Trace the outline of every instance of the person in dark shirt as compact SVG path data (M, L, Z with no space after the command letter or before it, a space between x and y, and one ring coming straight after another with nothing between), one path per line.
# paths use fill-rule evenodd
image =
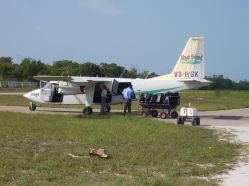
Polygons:
M101 105L100 114L104 114L105 112L104 111L105 106L106 107L107 93L107 89L105 85L103 85L101 93Z

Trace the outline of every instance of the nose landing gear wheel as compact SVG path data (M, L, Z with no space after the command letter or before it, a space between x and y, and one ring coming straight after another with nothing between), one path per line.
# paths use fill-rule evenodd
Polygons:
M36 105L35 104L31 102L29 106L29 110L31 111L35 111L36 109Z
M91 107L85 107L83 110L83 114L85 115L89 115L92 114L93 111Z

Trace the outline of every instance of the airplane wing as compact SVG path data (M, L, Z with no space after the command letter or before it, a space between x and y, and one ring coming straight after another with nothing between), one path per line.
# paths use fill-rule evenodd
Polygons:
M113 78L96 77L85 77L69 76L55 76L41 75L37 75L39 76L34 76L33 79L41 81L65 81L70 82L76 84L86 84L98 82L112 82L113 80Z
M69 76L55 76L41 75L37 75L39 76L34 76L33 79L41 81L72 81L72 78Z
M97 77L71 77L73 78L72 82L75 83L84 83L88 82L86 83L93 82L112 82L113 80L113 78Z

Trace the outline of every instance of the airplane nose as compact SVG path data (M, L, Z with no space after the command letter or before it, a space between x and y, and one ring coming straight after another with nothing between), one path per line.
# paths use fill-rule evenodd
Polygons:
M27 93L22 96L26 98L29 99L30 95L30 92Z

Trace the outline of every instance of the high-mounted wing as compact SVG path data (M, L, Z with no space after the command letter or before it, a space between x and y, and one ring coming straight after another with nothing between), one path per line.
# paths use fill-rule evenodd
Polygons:
M41 75L37 75L39 76L34 76L33 79L41 81L72 81L72 78L69 76L55 76Z
M41 75L37 75L39 76L34 76L33 79L41 81L64 81L69 82L73 84L78 85L90 86L96 83L103 82L108 82L112 83L112 82L114 78L95 77L90 77L72 76L55 76Z
M110 78L98 77L78 77L74 76L76 77L72 77L72 82L75 83L79 83L79 84L87 82L89 83L92 82L97 82L95 83L102 82L112 82L114 78Z

